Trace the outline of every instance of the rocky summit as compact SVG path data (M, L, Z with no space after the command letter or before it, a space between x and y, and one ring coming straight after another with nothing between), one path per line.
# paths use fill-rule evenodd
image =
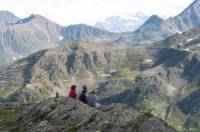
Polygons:
M147 132L145 131L152 132L174 132L176 131L161 120L155 117L148 113L140 113L133 109L125 105L119 104L115 104L108 106L101 106L98 108L93 108L73 99L61 97L62 98L52 98L38 104L33 105L29 110L27 110L22 114L16 118L15 123L9 123L13 125L7 125L7 127L2 128L3 130L19 132L27 131L30 132L36 132L34 131L42 132L44 131L53 132L102 132Z

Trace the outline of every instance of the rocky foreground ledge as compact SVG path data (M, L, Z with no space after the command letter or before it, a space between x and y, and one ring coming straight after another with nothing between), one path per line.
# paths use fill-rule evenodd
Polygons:
M44 132L87 132L145 132L174 132L175 130L160 119L154 117L150 114L146 113L147 114L142 114L131 108L125 105L119 104L115 104L108 106L102 106L98 108L93 108L73 99L69 98L65 98L52 98L38 104L36 104L19 116L14 123L9 123L11 124L7 129L7 131L13 131L18 132L16 131L24 132L22 131L37 132L35 131Z

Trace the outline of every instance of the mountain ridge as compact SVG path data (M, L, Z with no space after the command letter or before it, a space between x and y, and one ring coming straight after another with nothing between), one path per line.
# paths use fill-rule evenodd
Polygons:
M160 119L155 117L148 113L141 113L125 105L119 104L115 104L108 106L101 106L98 108L93 108L71 98L59 97L61 98L51 98L38 104L32 105L28 110L23 112L23 105L21 109L18 105L18 111L21 110L23 114L18 115L15 120L8 123L3 128L3 130L18 131L75 131L79 132L83 131L87 132L92 131L115 131L119 132L132 131L136 131L141 132L149 130L156 132L164 132L166 131L171 132L175 132L176 130L170 126ZM12 107L10 105L10 110ZM1 106L4 107L4 105Z
M3 25L1 29L0 30L0 44L1 42L0 49L1 53L0 58L0 67L4 67L17 60L37 51L48 48L53 47L55 47L69 41L80 40L106 41L113 41L118 38L118 34L113 33L87 25L83 24L76 25L72 25L65 27L63 27L52 21L40 15L31 14L30 16L23 19L20 19L14 23L13 23L9 25Z
M12 24L19 20L21 18L19 18L12 13L8 11L4 10L0 10L0 25L2 26L3 25L7 25Z
M198 15L199 7L198 9L199 1L195 1L187 8L181 13L175 17L165 20L159 17L154 15L147 20L139 29L133 32L129 33L114 33L103 30L90 26L82 24L83 25L72 25L65 27L63 27L54 22L49 20L42 16L38 15L31 15L26 18L17 20L17 21L11 24L1 26L0 36L0 40L1 46L0 50L2 53L0 56L0 67L4 67L15 61L36 51L48 48L57 46L68 41L79 40L107 41L122 45L134 45L149 44L158 41L160 41L174 34L183 32L184 30L197 27L200 23L200 15ZM181 20L181 23L177 22ZM195 17L194 21L192 19Z
M154 15L151 17L137 30L128 35L129 37L123 37L117 42L122 42L128 38L129 39L128 44L133 44L131 45L138 44L147 44L162 40L174 34L183 32L184 31L194 28L199 27L200 25L200 16L199 11L200 13L200 7L199 9L200 1L198 0L196 0L193 2L185 9L179 14L177 16L166 19L163 22L160 18L160 21L155 21L155 23L154 24L150 23L148 23L149 19L151 19L156 15ZM153 28L151 29L149 31L149 28ZM152 35L152 32L154 34L156 35ZM142 31L146 31L145 33ZM162 24L159 23L162 22Z

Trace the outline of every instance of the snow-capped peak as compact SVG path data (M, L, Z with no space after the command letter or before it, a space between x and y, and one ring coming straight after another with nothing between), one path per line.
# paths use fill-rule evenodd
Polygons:
M104 22L97 22L95 26L98 28L100 28L113 32L128 32L136 30L138 28L147 20L148 16L145 15L141 12L136 12L135 14L129 13L125 13L114 16L112 16L108 18L106 18Z

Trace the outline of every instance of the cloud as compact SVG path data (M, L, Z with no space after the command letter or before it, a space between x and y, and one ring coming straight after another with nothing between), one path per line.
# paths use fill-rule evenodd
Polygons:
M108 17L125 13L135 13L139 11L145 14L149 15L158 14L159 16L163 16L167 17L174 16L178 14L191 3L194 1L192 0L137 0L0 0L0 10L8 10L12 12L21 18L26 17L33 13L34 14L40 14L48 18L53 20L62 25L75 24L80 23L93 24L97 21L101 21Z

